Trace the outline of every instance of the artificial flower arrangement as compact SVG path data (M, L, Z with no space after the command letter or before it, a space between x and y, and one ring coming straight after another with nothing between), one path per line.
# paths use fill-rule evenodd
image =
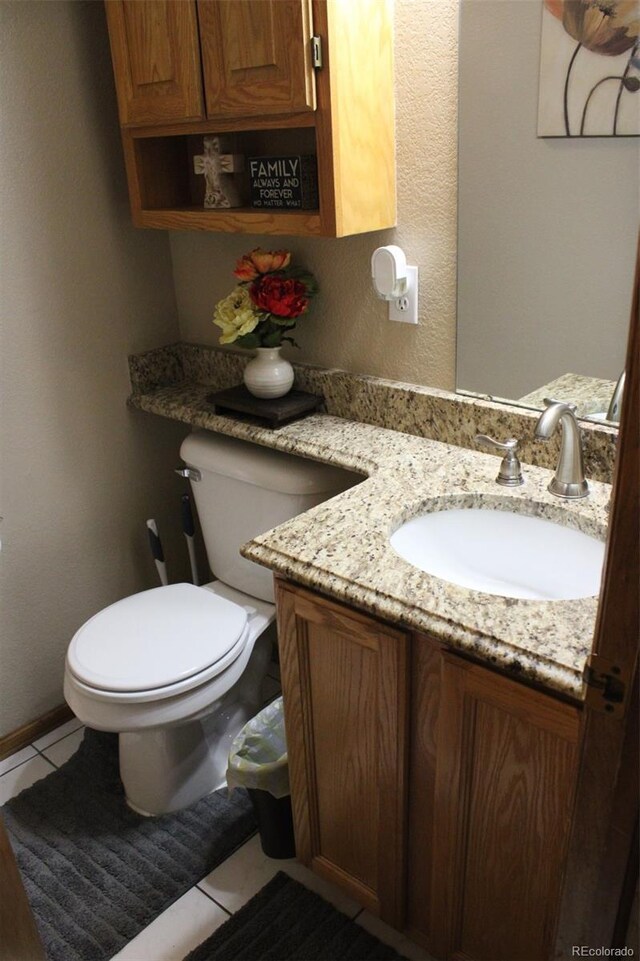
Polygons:
M220 344L234 344L242 348L279 347L285 341L298 346L290 335L299 317L307 312L311 300L317 292L318 286L312 274L304 269L291 265L291 252L284 250L268 251L257 248L239 259L233 272L239 283L229 295L216 304L213 323L221 328Z

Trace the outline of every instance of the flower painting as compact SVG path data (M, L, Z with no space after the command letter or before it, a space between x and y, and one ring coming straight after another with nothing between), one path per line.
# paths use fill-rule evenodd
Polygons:
M566 137L627 136L640 134L640 0L543 0L538 127L538 135L542 137Z

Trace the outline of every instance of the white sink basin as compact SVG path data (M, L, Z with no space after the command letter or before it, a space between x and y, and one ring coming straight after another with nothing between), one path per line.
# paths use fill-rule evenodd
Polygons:
M440 510L416 517L403 524L390 538L391 545L400 556L414 566L434 576L456 585L487 593L514 598L541 600L566 600L593 596L599 593L605 544L599 539L539 517L499 510L469 508Z

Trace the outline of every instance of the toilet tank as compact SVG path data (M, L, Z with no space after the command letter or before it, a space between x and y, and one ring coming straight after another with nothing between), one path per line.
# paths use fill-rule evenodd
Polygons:
M240 556L239 548L254 537L303 512L360 482L364 478L354 473L240 440L202 430L191 433L181 445L180 455L187 465L200 471L201 480L192 480L191 485L199 517L210 566L215 577L233 588L263 600L274 601L272 572Z

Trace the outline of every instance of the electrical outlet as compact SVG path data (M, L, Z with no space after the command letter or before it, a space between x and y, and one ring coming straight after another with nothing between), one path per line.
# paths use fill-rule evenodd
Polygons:
M408 266L406 267L407 273L407 289L406 293L396 299L389 302L389 320L411 324L418 324L418 266Z

